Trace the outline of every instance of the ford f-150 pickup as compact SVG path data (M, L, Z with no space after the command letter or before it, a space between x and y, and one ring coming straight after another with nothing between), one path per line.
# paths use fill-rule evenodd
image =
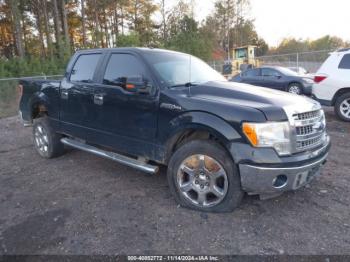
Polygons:
M151 174L157 173L160 165L167 165L167 176L170 189L179 205L207 212L227 212L236 209L245 193L259 195L263 198L275 197L285 191L297 189L307 184L318 174L327 157L330 146L330 140L326 132L325 115L319 103L305 97L250 85L230 82L198 58L178 52L147 48L118 48L79 51L71 58L62 81L21 80L19 87L21 95L20 106L20 115L25 125L32 125L35 150L43 157L51 158L63 155L65 146L76 148L107 158Z

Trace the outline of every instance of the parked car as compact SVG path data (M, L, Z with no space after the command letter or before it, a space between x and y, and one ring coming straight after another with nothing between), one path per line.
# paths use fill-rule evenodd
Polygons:
M247 83L253 85L271 88L276 89L282 91L286 91L290 93L297 94L311 95L313 82L311 78L299 75L295 72L287 68L275 66L266 66L257 68L245 71L238 75L237 75L230 80L234 82Z
M33 124L34 149L44 158L51 158L64 154L64 145L83 150L152 174L158 172L158 165L166 165L170 189L178 203L183 206L199 210L219 212L230 211L238 206L245 192L266 198L278 195L285 191L298 189L311 181L313 177L319 174L321 167L326 160L330 146L330 142L325 127L325 115L319 103L309 98L292 95L269 89L228 82L225 78L199 59L186 54L156 49L121 48L78 51L70 60L64 78L60 81L21 80L19 88L21 92L20 113L26 126Z
M313 87L313 97L317 100L323 105L328 106L334 106L335 112L338 117L344 121L350 122L350 48L347 48L331 53L328 58L321 67L316 74L314 79L315 83Z

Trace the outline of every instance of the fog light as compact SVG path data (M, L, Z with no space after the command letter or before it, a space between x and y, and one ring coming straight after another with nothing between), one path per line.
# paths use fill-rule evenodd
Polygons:
M278 175L273 181L273 187L274 187L278 189L280 189L286 186L287 185L287 181L288 179L286 175Z

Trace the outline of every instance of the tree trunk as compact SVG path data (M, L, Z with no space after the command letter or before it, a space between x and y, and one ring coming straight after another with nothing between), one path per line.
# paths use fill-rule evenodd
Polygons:
M108 28L108 24L107 24L108 22L106 14L106 13L105 9L103 14L104 16L104 27L106 44L105 48L106 46L108 49L109 45L109 35Z
M97 3L96 0L94 0L94 9L95 13L94 11L95 21L95 28L96 44L96 48L98 45L99 47L102 41L102 48L103 46L103 39L100 38L99 22L98 13Z
M58 9L57 0L53 0L53 14L54 18L55 30L56 43L60 48L61 34L61 24L60 22Z
M117 3L114 11L114 35L115 35L114 39L113 43L114 41L114 46L117 47L118 43L119 27L119 23L118 12L118 8Z
M65 41L68 46L70 43L70 39L68 29L67 15L67 11L65 5L65 0L60 0L61 5L62 21L63 28Z
M19 11L18 4L18 0L11 0L10 3L10 7L12 16L12 20L14 29L14 36L16 48L16 53L19 57L23 58L24 56L23 38L23 34L21 25L20 21L22 20L20 19L21 15Z
M165 34L167 34L166 29L167 28L166 23L166 13L165 4L165 0L162 0L161 3L161 11L162 19L162 23L163 33L162 31L163 39L163 44L165 43L167 39L167 35Z
M47 46L51 58L53 57L52 40L51 36L49 20L48 15L47 1L46 0L42 0L44 16L44 21L45 31Z
M41 57L45 57L46 56L45 49L43 33L42 26L41 18L39 12L38 14L39 8L38 10L37 6L34 6L35 10L36 9L33 13L36 20L36 25L38 30L40 42L40 53Z
M83 36L81 37L83 37L82 42L83 40L83 47L86 48L86 26L85 9L85 0L81 0L81 7L82 23L82 32Z
M122 35L124 35L124 9L122 4L121 6L121 21Z

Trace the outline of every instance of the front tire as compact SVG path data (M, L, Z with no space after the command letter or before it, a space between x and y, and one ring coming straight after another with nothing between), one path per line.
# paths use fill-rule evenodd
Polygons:
M303 93L302 88L302 86L298 83L292 83L288 86L287 91L290 93L300 95Z
M54 131L50 125L49 120L46 116L34 119L33 132L33 138L34 146L39 155L45 158L52 158L60 156L64 153L64 145L60 142L61 136Z
M350 93L345 93L336 99L335 105L334 108L336 115L342 120L348 122L350 122Z
M167 174L168 182L172 193L178 204L184 207L206 212L230 212L239 206L244 194L241 188L239 172L226 150L218 144L212 141L206 140L195 140L189 142L182 146L174 153L169 162Z

